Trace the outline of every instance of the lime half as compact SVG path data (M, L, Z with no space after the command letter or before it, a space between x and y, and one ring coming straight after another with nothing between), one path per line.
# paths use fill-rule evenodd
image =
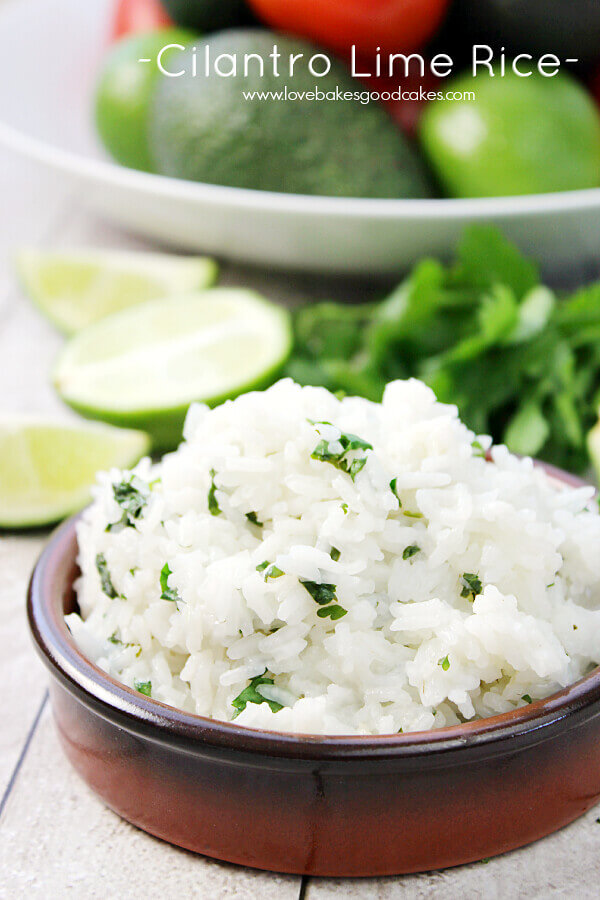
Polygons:
M192 401L201 401L213 405L250 389L267 386L276 376L288 357L292 346L291 318L287 311L246 290L220 288L172 299L155 301L115 314L80 333L67 344L60 356L54 374L54 383L62 399L84 415L117 424L140 428L151 434L155 448L170 449L180 441L185 412Z
M89 251L62 253L28 250L20 253L17 258L17 268L25 290L35 304L57 327L67 334L72 334L110 314L145 301L205 288L214 283L218 272L216 262L206 258L132 252L106 251Z
M90 487L94 482L97 471L114 467L127 468L136 463L149 449L150 444L148 436L140 432L114 428L100 424L59 422L42 418L3 414L0 418L0 528L27 528L53 523L82 508L90 499Z

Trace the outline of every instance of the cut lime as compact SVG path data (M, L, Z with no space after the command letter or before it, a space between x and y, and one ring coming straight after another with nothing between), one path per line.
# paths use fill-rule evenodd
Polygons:
M117 424L140 428L151 434L156 448L171 449L180 441L185 412L192 401L201 401L213 405L250 389L264 387L274 379L289 355L292 343L290 314L248 290L218 288L176 298L155 301L115 314L80 333L67 344L60 356L54 374L55 385L62 399L84 415Z
M96 91L95 105L96 123L99 135L106 149L122 165L151 172L155 168L149 152L147 135L149 112L156 88L162 77L157 64L158 54L162 51L162 65L170 65L170 58L181 52L181 47L191 46L197 37L194 33L175 28L167 28L140 34L126 35L114 44L105 57Z
M36 305L55 325L67 334L72 334L110 314L145 301L205 288L214 283L217 273L216 262L207 258L133 252L106 251L96 250L63 253L28 250L20 253L17 258L17 268L25 290Z
M20 528L35 527L55 522L80 509L88 502L97 471L113 467L127 468L134 464L149 450L150 442L148 436L140 432L114 428L100 424L59 422L41 418L5 414L0 417L0 528Z

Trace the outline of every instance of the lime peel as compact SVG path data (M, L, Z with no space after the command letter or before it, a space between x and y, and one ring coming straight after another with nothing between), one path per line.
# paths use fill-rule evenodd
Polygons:
M95 423L82 423L57 420L46 417L3 414L0 418L0 528L15 529L38 527L56 522L81 509L90 500L90 487L95 481L97 471L114 467L126 469L138 462L150 449L150 438L142 432L115 428Z
M76 252L53 252L31 249L21 251L16 258L17 270L24 290L39 310L65 334L71 335L111 314L146 301L206 288L215 282L218 272L217 264L209 258L125 251L83 250Z
M113 315L80 333L69 342L59 357L54 373L54 384L63 400L84 415L115 424L141 428L152 435L155 448L169 449L177 445L181 437L183 422L189 404L197 400L213 406L248 390L265 387L274 380L289 356L292 345L291 317L288 311L269 302L254 292L242 289L218 288L174 298L153 301Z

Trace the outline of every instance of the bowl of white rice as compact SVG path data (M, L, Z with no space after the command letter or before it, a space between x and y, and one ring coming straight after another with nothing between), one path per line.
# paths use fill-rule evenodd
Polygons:
M35 570L28 610L35 641L50 668L54 714L68 755L90 785L121 815L160 837L210 856L273 870L322 875L378 875L430 869L488 857L546 834L578 816L600 798L600 771L594 750L600 735L600 517L594 490L568 475L517 457L466 428L454 407L444 405L418 380L392 382L380 404L282 380L264 392L249 393L214 409L191 407L180 448L157 463L145 459L133 471L100 473L91 506L57 532Z

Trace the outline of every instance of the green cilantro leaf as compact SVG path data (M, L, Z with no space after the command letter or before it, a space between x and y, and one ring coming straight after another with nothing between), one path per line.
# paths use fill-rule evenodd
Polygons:
M111 599L115 599L119 596L113 584L105 556L101 553L98 553L95 558L96 567L99 574L103 593Z
M151 681L135 681L134 684L135 690L144 695L151 697L152 687Z
M441 666L441 667L443 671L447 671L450 667L450 663L448 655L446 655L446 656L438 661L438 665Z
M114 501L123 509L123 514L120 520L107 526L106 531L119 531L126 527L135 527L136 520L140 518L149 498L152 487L137 476L132 475L129 479L112 485Z
M392 492L397 499L400 508L402 507L402 503L400 497L398 493L397 484L397 479L395 476L390 482L390 488Z
M317 610L317 616L320 618L326 618L328 617L332 620L336 620L341 618L347 614L347 611L337 603L330 606L322 607Z
M461 597L472 600L482 592L482 583L478 575L471 573L464 573L461 577L460 581L462 586Z
M326 605L333 602L337 602L336 590L336 586L332 584L322 583L320 584L313 581L300 579L300 582L313 598L318 605Z
M408 545L404 550L402 556L403 560L407 560L414 556L420 552L421 552L421 548L417 545Z
M333 561L338 561L340 558L341 554L340 550L335 547L331 547L330 552L330 556Z
M331 441L323 439L318 443L311 455L312 459L329 463L339 470L349 474L353 482L366 463L368 457L362 457L349 460L347 455L351 452L361 450L365 451L373 449L372 445L354 434L341 432L339 437ZM318 429L319 425L330 425L330 423L310 421Z
M182 599L176 588L168 587L168 579L172 572L168 563L165 563L161 571L160 577L161 599L171 602L176 602Z
M211 481L211 485L208 492L208 508L211 515L216 516L220 515L222 511L219 506L216 496L216 486L215 482L216 470L211 468L210 473Z
M245 514L249 522L254 525L260 528L264 527L264 523L258 520L257 513L253 511Z
M274 685L274 679L266 676L267 670L261 675L250 680L249 685L231 702L236 711L231 718L234 719L245 709L248 703L260 704L267 703L274 714L283 708L282 704L266 698L259 693L258 688L262 685Z
M285 574L280 568L268 561L265 561L256 566L256 572L264 572L264 580L279 578Z

